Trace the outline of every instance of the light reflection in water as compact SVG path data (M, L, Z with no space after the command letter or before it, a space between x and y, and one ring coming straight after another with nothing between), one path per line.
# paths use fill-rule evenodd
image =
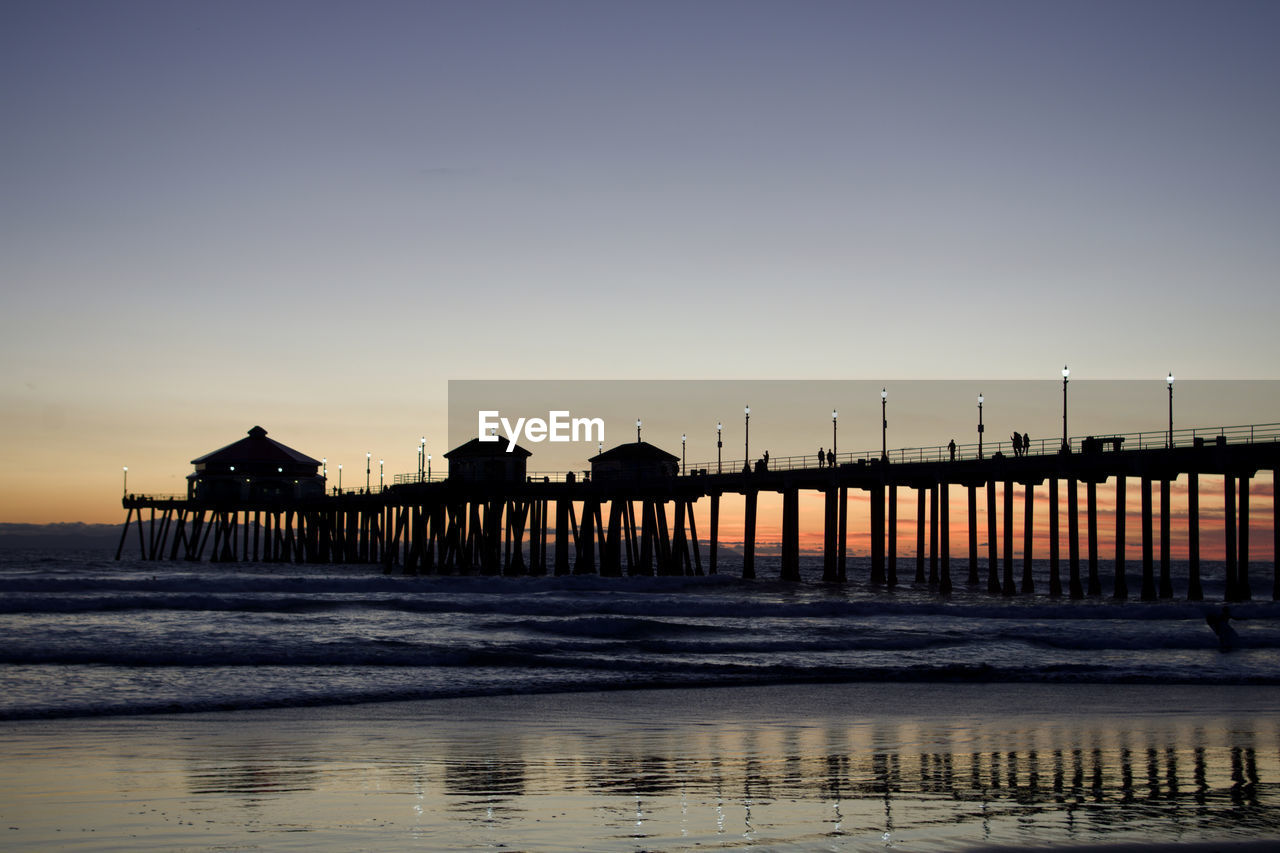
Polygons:
M166 735L164 729L141 726L129 753L149 761L147 774L130 764L103 783L104 800L138 802L163 795L199 814L210 843L238 843L249 826L257 839L279 848L299 826L334 848L370 846L356 830L377 826L380 846L499 847L529 850L562 849L568 841L599 851L632 851L641 837L645 849L679 850L748 844L834 850L889 846L941 851L965 844L1109 843L1280 837L1280 717L1272 713L1220 714L1160 712L1105 715L904 715L844 713L782 715L681 713L655 702L628 714L611 705L598 717L564 699L545 702L560 715L529 715L526 697L512 697L490 720L447 719L443 704L431 720L372 719L358 724L303 721L283 730L267 712L252 727L225 720L205 734ZM69 744L79 762L92 767L87 744Z

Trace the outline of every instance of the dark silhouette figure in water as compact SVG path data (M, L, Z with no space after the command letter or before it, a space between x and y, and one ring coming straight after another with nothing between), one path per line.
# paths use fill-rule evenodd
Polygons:
M1226 652L1232 650L1238 646L1239 636L1230 624L1231 615L1229 607L1224 605L1219 613L1206 613L1206 622L1218 638L1220 651Z
M1022 439L1021 434L1015 431L1011 436L1014 454L1016 457L1021 455L1022 443Z

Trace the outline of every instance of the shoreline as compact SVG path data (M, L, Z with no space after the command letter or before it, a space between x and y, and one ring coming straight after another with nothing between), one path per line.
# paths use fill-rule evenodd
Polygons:
M580 696L693 691L779 690L807 688L882 691L888 689L917 688L921 690L942 690L952 688L971 688L975 690L1034 692L1038 689L1084 691L1098 696L1104 692L1141 691L1218 691L1241 690L1272 691L1276 698L1276 710L1280 713L1280 675L1273 681L1212 682L1138 679L1112 680L1033 680L1014 678L966 678L966 674L990 675L980 669L964 669L951 678L937 678L935 673L921 673L919 678L899 672L892 678L831 681L819 677L764 679L746 681L712 680L675 683L593 684L589 686L525 690L477 689L450 695L413 696L395 695L349 698L296 699L239 704L227 703L221 707L174 707L170 705L120 710L42 711L0 714L0 725L32 721L67 721L103 719L187 717L211 714L337 712L343 710L393 705L470 702L528 701Z
M523 850L682 851L757 845L799 850L851 849L887 843L913 850L1021 850L1053 843L1093 851L1153 849L1173 842L1250 851L1280 833L1280 687L868 684L860 683L561 693L168 715L13 721L0 724L0 741L9 760L0 769L0 813L11 845L49 849L215 849L265 845L275 849L352 849L415 845L457 850L501 845Z

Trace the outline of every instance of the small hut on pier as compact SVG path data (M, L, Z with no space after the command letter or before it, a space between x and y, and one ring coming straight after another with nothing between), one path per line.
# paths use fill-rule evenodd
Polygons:
M254 426L245 438L193 460L195 471L188 476L188 498L199 500L253 502L319 497L324 495L325 479L320 470L321 462L268 437L265 428Z
M646 442L638 441L617 446L590 458L592 480L601 483L643 483L664 481L678 475L680 466L679 457Z
M471 483L516 483L525 481L528 457L532 455L530 451L518 445L510 444L508 438L498 437L496 441L482 441L478 437L445 453L444 457L449 461L449 480Z

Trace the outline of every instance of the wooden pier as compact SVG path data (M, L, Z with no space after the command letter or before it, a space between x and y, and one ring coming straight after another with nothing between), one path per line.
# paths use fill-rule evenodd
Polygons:
M1116 501L1111 597L1129 598L1125 556L1127 502L1134 483L1141 512L1141 599L1202 598L1200 490L1222 484L1226 541L1224 586L1227 600L1247 600L1257 593L1250 555L1250 482L1260 471L1280 480L1280 443L1272 433L1255 440L1198 439L1183 446L1130 449L1093 439L1070 443L1071 451L1035 455L895 460L896 453L826 466L786 464L747 471L741 463L720 474L702 467L655 482L526 479L495 484L453 481L401 483L375 493L347 493L291 499L217 501L135 495L123 498L127 516L116 557L122 556L133 529L143 559L381 564L387 572L502 575L693 575L720 572L720 505L725 494L743 499L742 577L755 578L759 494L771 492L782 496L780 579L800 580L800 492L823 494L823 581L836 583L848 580L849 491L869 493L870 583L891 587L901 582L898 561L899 491L915 490L916 556L914 579L948 594L953 586L950 513L952 488L965 490L968 520L966 584L981 585L977 493L986 494L987 591L1008 596L1038 593L1032 569L1036 512L1048 512L1049 595L1076 598L1101 595L1097 485L1114 480ZM1186 590L1174 590L1170 570L1170 483L1185 477L1189 572ZM1023 489L1021 572L1014 562L1015 485ZM703 555L694 507L703 498L711 503ZM1085 485L1086 554L1079 553L1080 483ZM1060 485L1066 482L1066 558L1061 550ZM1280 522L1273 497L1271 515L1274 554L1280 553ZM1161 491L1157 561L1153 491ZM1035 487L1048 483L1048 508L1037 508ZM1280 599L1280 573L1273 558L1271 597Z

